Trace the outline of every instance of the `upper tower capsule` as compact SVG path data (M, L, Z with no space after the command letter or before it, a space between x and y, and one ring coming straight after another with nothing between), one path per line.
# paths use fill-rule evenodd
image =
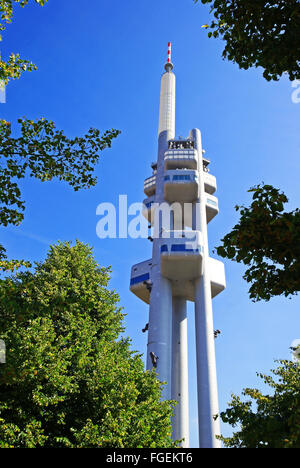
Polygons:
M160 106L159 121L159 136L164 135L163 139L166 142L174 138L175 136L175 103L176 85L176 81L174 73L172 73L173 67L171 60L171 44L169 41L168 48L168 59L165 68L166 72L162 75L161 82Z

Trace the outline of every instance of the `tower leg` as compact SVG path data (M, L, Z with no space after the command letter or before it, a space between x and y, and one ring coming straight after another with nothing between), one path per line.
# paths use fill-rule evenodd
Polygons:
M162 399L167 400L171 399L171 365L172 311L172 287L169 280L161 276L159 272L153 273L153 285L151 294L149 318L149 328L147 354L147 369L150 370L153 368L153 364L150 353L154 353L158 357L156 371L160 381L166 382L162 389Z
M219 418L215 421L214 416L219 414L216 367L215 350L213 320L210 286L209 278L205 274L195 282L195 313L196 335L197 370L198 394L199 441L200 448L221 448L221 442L215 437L220 434L220 429Z
M172 423L173 427L173 440L179 440L184 439L181 445L184 449L189 447L189 411L188 388L188 357L187 334L187 315L186 300L178 297L173 297L173 318L172 341L172 400L178 401L174 410L174 414Z

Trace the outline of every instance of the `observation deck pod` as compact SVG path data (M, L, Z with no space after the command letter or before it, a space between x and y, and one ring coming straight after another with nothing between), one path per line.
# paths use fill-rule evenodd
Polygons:
M169 170L165 172L164 181L164 194L165 200L171 203L175 202L190 203L196 200L198 196L198 185L199 181L198 176L198 171L194 170L182 169L178 169L176 170Z
M218 198L212 195L207 195L206 200L206 209L207 223L208 223L219 213Z
M138 297L144 302L148 304L150 303L150 292L152 283L151 282L150 274L152 263L152 259L148 260L140 263L133 266L131 270L130 290Z
M149 223L153 222L154 218L154 207L155 197L154 195L150 197L149 197L143 201L143 209L142 213L144 217L148 220Z
M156 176L155 174L150 177L144 180L144 192L147 197L150 197L154 195L156 191Z
M206 213L207 223L208 223L219 213L218 198L212 195L206 194ZM184 214L184 218L185 226L186 226L190 228L192 227L192 214L191 210L189 210L185 209Z
M218 200L215 196L207 194L206 199L206 208L207 224L219 213ZM155 196L151 196L143 201L143 205L144 205L142 213L143 215L152 226L154 223ZM184 212L183 202L177 202L181 203L182 209L182 213L184 213L184 219L186 227L192 227L192 212L186 211Z
M225 268L224 263L220 261L210 257L209 260L209 273L211 281L211 288L212 298L216 297L219 294L224 290L226 289L226 283Z
M166 152L164 156L165 170L166 171L174 169L188 169L197 170L198 166L198 155L196 149L190 148L192 149L170 149Z
M152 261L151 259L137 264L133 266L131 271L130 290L140 299L148 305L150 302L150 293L152 285L151 276L151 271ZM209 258L209 271L211 282L211 294L213 299L226 288L225 269L222 262L212 258ZM202 273L200 266L200 271L196 272L197 276L191 279L182 279L180 274L170 276L179 276L175 279L172 278L172 287L174 296L181 297L193 302L195 299L194 279L199 277ZM197 261L202 263L202 259L196 258L197 254L189 253L190 257L194 255L196 264ZM162 257L162 262L168 262L168 259ZM173 259L179 253L173 252ZM176 261L170 264L176 267ZM186 258L186 263L192 260ZM164 246L164 240L162 240ZM189 276L195 276L193 274Z
M171 280L192 280L198 277L202 274L202 267L203 245L202 234L198 231L171 231L163 233L168 237L161 239L161 244L160 248L161 256L161 274L165 277Z
M216 259L210 258L208 264L211 286L211 295L212 299L222 292L226 288L225 271L224 264ZM189 301L194 302L195 300L195 281L191 280L176 280L178 279L172 281L173 296L181 297Z
M212 195L216 192L217 188L217 186L216 177L207 172L204 174L205 192Z

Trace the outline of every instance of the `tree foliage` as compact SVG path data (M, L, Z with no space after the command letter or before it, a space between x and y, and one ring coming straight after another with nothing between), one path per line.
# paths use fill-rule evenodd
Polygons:
M18 79L24 71L32 71L37 69L36 65L31 62L27 60L22 59L19 54L11 53L9 58L7 62L0 60L0 80L2 80L7 84L11 80ZM29 2L29 0L0 0L0 31L5 31L7 24L12 22L13 15L14 9L15 4L19 4L21 7L25 7ZM34 2L42 6L48 1L46 0L34 0ZM2 33L0 33L0 41L2 41Z
M203 27L210 28L209 37L221 37L226 43L223 53L223 57L238 64L243 70L253 66L264 68L264 77L268 80L278 80L283 73L287 72L291 80L300 79L300 45L298 39L300 35L300 5L299 0L237 0L233 1L225 0L201 0L202 4L210 4L214 18L210 25L204 25ZM196 4L199 0L194 0Z
M0 243L0 272L5 272L7 273L15 271L21 268L22 267L30 268L31 267L31 263L27 261L23 260L16 260L8 259L8 257L6 253L6 249Z
M50 181L55 178L67 182L75 191L94 186L98 180L94 174L95 166L99 160L101 151L111 147L112 140L117 137L120 132L113 129L105 132L101 135L98 129L91 128L84 137L67 138L62 130L58 130L53 122L43 119L35 121L24 119L17 120L20 126L21 136L14 138L11 133L11 125L4 120L0 120L0 224L6 226L10 224L19 225L24 218L25 203L21 196L20 181L27 175L43 181ZM0 271L12 271L23 266L31 266L28 262L21 260L8 260L4 247L0 245Z
M253 195L253 200L250 207L236 206L236 210L240 212L240 219L237 225L222 240L222 245L216 248L217 252L221 257L245 264L248 268L243 278L252 285L249 290L250 298L255 301L262 300L268 301L271 297L282 295L287 296L297 294L300 289L300 213L299 209L290 212L284 211L284 204L288 202L286 195L270 185L259 185L249 190Z
M94 174L95 166L99 160L100 154L104 149L111 147L111 142L120 132L114 129L107 131L101 136L99 130L92 128L83 137L67 138L62 130L58 130L53 122L43 119L35 121L24 119L19 119L21 136L17 138L12 137L10 123L0 119L0 185L1 189L0 198L0 223L5 226L9 224L18 225L23 220L24 202L21 198L21 191L18 183L26 174L42 181L49 181L55 178L67 182L75 191L79 189L88 188L95 185L97 180Z
M25 71L32 71L37 70L37 67L31 62L27 60L23 60L18 54L11 53L8 61L0 60L0 79L6 86L10 80L20 79L21 74Z
M221 437L226 447L235 448L300 448L300 364L295 362L287 361L280 361L279 367L272 371L273 376L269 376L261 374L257 374L270 388L272 394L265 395L258 390L248 388L243 391L243 396L247 398L247 401L243 401L239 396L233 395L232 400L227 410L220 415L223 422L231 424L234 427L238 426L239 430L230 438Z
M115 292L108 289L110 270L97 265L88 246L77 241L75 247L66 242L52 247L44 263L37 264L34 272L22 272L0 281L0 337L5 341L7 353L6 364L0 366L0 447L71 447L172 447L170 419L172 411L172 403L161 400L161 385L157 380L154 372L144 372L141 357L130 350L129 340L119 336L123 331L123 315L118 305L119 298Z

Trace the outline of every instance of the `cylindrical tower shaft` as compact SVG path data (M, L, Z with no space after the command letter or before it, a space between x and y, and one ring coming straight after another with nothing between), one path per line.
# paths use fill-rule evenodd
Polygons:
M174 410L174 414L172 422L173 428L173 440L179 440L184 439L181 445L184 449L189 447L189 410L188 387L188 360L187 311L186 300L179 297L173 297L173 318L172 341L172 392L171 399L177 402L177 404Z
M192 131L192 134L199 157L199 205L200 215L199 220L203 238L203 275L195 281L195 314L196 336L197 370L198 398L199 440L200 448L221 448L221 442L216 439L216 435L220 435L219 419L214 419L219 412L218 399L214 333L210 277L209 270L209 259L205 194L201 136L200 131L196 129Z
M162 398L167 400L171 398L171 362L172 330L172 289L170 281L162 277L156 267L152 271L153 286L152 289L149 316L149 328L147 352L147 369L150 370L154 367L152 354L153 352L157 359L156 370L159 380L166 383L162 390Z
M158 378L167 384L163 387L162 395L163 399L171 399L171 363L172 341L172 286L170 281L161 275L160 254L161 238L154 238L151 271L152 290L150 298L149 327L147 357L147 369L153 369L153 354L158 358L156 370L158 374ZM168 147L168 141L174 138L175 134L175 76L172 72L173 66L170 59L165 67L166 71L163 75L161 81L158 152L158 157L156 179L156 187L155 202L159 204L164 203L164 154ZM158 219L158 226L154 226L154 231L161 236L161 219Z
M164 132L168 132L168 139L174 138L175 134L175 94L176 80L175 76L171 71L173 67L171 64L166 64L166 73L163 74L161 81L160 105L159 122L159 130L158 132L159 136Z

